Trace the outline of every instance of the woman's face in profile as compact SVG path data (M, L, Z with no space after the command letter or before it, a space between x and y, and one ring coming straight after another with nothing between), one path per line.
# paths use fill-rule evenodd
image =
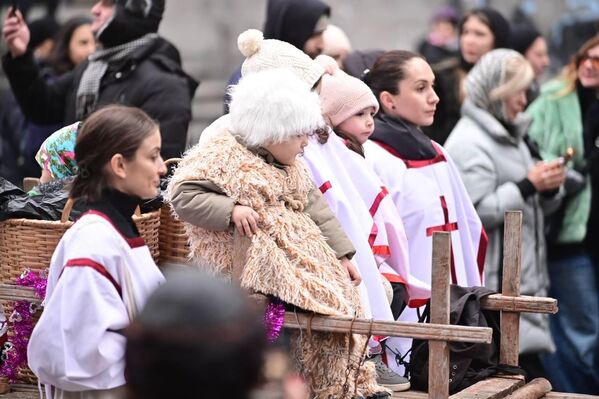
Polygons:
M405 63L405 78L398 83L399 91L397 95L391 95L391 100L394 106L389 110L387 106L385 112L392 116L398 117L411 123L418 126L429 126L433 123L436 110L439 99L434 89L435 76L431 68L428 63L419 57L415 57Z
M130 195L134 195L143 199L152 198L157 195L160 181L160 177L166 173L166 167L160 154L161 146L161 135L157 128L152 134L145 139L137 150L132 160L125 160L126 177L123 182L123 191Z

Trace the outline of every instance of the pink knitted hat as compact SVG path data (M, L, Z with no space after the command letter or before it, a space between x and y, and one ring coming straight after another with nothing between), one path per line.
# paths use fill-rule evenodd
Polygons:
M362 81L345 73L336 66L336 62L330 57L321 55L315 59L325 67L326 73L322 76L320 87L320 95L322 113L325 120L330 126L334 128L349 118L362 110L373 106L378 113L379 105L376 98L370 88Z

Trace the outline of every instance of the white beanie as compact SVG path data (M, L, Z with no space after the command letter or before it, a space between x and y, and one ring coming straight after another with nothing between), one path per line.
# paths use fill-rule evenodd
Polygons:
M258 147L271 143L281 143L296 135L311 133L325 126L321 113L319 98L304 81L300 80L293 72L285 69L271 69L250 74L242 78L238 84L230 89L231 97L230 107L231 129L233 134L240 136L246 146L251 147Z
M331 57L324 55L320 55L315 59L324 66L327 72L322 78L320 89L320 96L322 113L327 123L333 128L335 128L350 117L367 108L374 107L375 113L378 112L379 106L377 99L370 88L361 80L347 74L338 68L337 64Z
M286 42L274 39L264 39L262 32L255 29L249 29L239 35L237 42L239 49L246 58L242 65L241 70L242 76L268 69L279 68L290 69L312 89L324 73L322 66L313 60L306 54L294 46Z

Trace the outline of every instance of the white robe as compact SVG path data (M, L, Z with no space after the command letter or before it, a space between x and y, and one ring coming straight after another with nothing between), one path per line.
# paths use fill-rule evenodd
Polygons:
M52 399L51 386L67 391L103 390L119 387L125 384L124 371L125 337L118 332L129 325L134 308L141 309L149 296L164 279L142 238L124 238L104 213L89 210L64 235L53 254L50 266L44 310L32 333L28 347L28 365L46 387L47 398ZM127 269L130 277L130 285L126 280Z
M411 273L420 281L430 285L431 281L432 247L432 231L450 231L452 244L452 263L451 272L452 282L464 286L483 286L483 270L487 239L481 222L460 178L459 174L452 160L438 144L433 144L439 155L432 161L406 161L392 154L373 141L369 141L364 144L366 158L389 190L390 195L401 215L409 243ZM388 340L390 350L387 355L391 360L394 356L394 352L405 354L411 345L411 340L403 338ZM417 321L417 314L414 308L423 305L422 301L412 301L398 320L403 321ZM395 362L389 361L393 369L401 371L402 367L396 367Z

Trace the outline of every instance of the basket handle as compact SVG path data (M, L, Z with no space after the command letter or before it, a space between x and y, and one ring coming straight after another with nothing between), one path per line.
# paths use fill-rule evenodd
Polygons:
M69 197L66 202L62 212L60 222L62 223L66 223L69 219L70 214L74 204L74 199L71 197Z

